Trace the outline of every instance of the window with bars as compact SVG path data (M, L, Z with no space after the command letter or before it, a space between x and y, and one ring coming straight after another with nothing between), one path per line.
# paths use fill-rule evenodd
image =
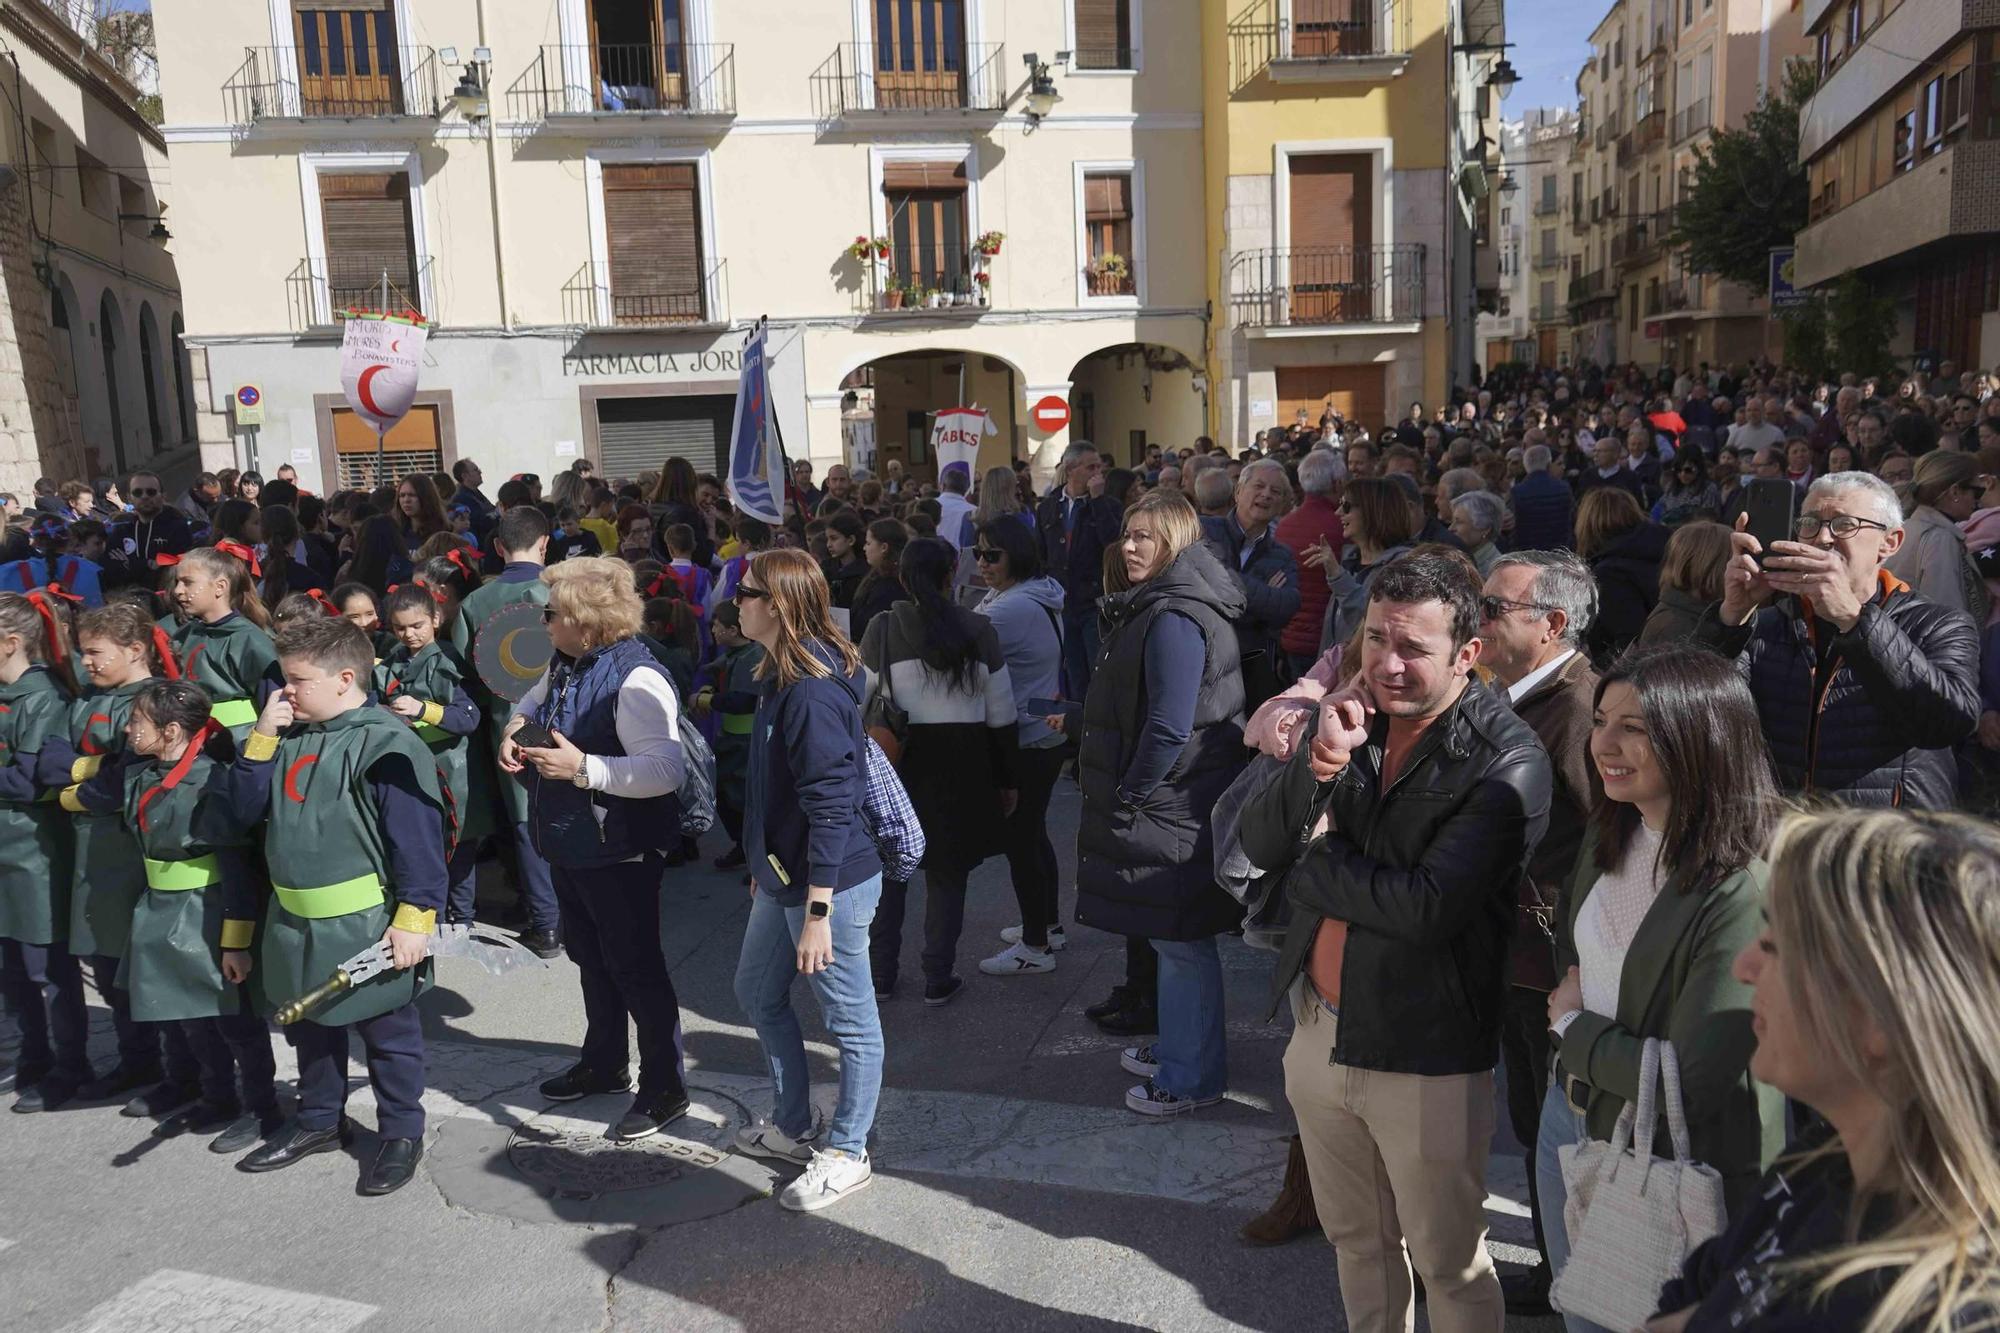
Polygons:
M1136 68L1136 53L1133 39L1132 0L1074 0L1075 45L1072 67L1083 70L1131 70Z
M604 164L602 176L611 323L635 325L706 322L708 311L700 217L699 182L695 163Z
M324 282L332 310L354 307L381 308L381 284L385 278L391 290L391 306L399 295L406 305L422 310L410 200L410 185L407 173L324 173L319 178L325 257L319 279Z
M956 294L972 291L966 164L962 162L885 162L882 187L891 250L890 271L897 283Z
M1133 195L1131 174L1125 172L1087 173L1084 178L1085 227L1088 246L1086 269L1088 292L1091 296L1128 296L1136 294L1136 262L1133 250Z

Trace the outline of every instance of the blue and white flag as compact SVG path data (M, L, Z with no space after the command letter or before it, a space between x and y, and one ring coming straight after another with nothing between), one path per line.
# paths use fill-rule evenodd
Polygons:
M761 320L745 343L741 358L741 372L733 417L727 490L736 508L772 526L782 525L786 475L786 465L771 413L766 356L767 327Z

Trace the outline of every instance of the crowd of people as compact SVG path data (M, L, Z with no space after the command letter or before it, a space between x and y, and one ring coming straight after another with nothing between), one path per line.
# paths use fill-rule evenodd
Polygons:
M38 488L0 558L22 590L0 594L0 961L22 1034L15 1111L115 1096L266 1171L342 1144L346 1027L363 1038L382 1116L366 1192L406 1183L420 1158L425 934L473 918L481 849L501 856L527 946L576 961L588 1029L575 1066L542 1085L549 1099L633 1093L612 1138L652 1135L688 1111L677 996L659 947L661 883L700 852L693 791L712 748L715 811L752 901L734 989L769 1061L774 1109L737 1146L803 1169L781 1201L816 1210L863 1187L914 878L921 873L921 1000L939 1008L963 995L965 896L978 866L1003 859L1021 914L977 972L1001 979L1051 974L1074 926L1123 937L1125 975L1086 1016L1117 1037L1133 1113L1177 1117L1220 1102L1230 1084L1221 937L1275 948L1270 1013L1290 1018L1284 1085L1299 1127L1276 1201L1242 1233L1262 1245L1325 1232L1352 1327L1406 1329L1421 1298L1436 1329L1488 1330L1557 1301L1572 1332L1596 1329L1584 1291L1618 1244L1572 1167L1664 1095L1676 1124L1633 1150L1699 1162L1719 1182L1720 1234L1638 1238L1674 1256L1649 1329L1975 1329L1998 1319L2000 834L2000 379L1943 366L1898 379L1816 383L1774 367L1509 371L1376 431L1331 411L1224 450L1206 438L1116 462L1078 441L1037 485L1027 462L938 476L795 461L777 524L733 509L721 481L673 457L655 475L511 477L488 502L476 463L318 500L291 475L207 474L175 501L154 477ZM1501 1282L1484 1243L1497 1068L1528 1165L1540 1265ZM297 1107L278 1104L265 1016L378 938L396 965L285 1032L301 1058ZM481 635L523 601L540 605L553 652L543 677L514 699L476 669ZM815 1118L792 982L806 976L841 1059L835 1112ZM92 1071L82 1045L84 964L118 1023L117 1068ZM1049 812L1068 772L1081 796L1069 921ZM1785 533L1751 531L1750 478L1789 487Z

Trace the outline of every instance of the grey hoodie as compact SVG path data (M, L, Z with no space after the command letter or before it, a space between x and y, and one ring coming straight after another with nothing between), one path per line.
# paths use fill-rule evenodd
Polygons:
M1061 657L1060 619L1065 595L1059 581L1044 575L989 595L973 609L991 620L1005 656L1019 722L1018 744L1023 748L1053 747L1063 743L1062 735L1050 730L1042 720L1043 713L1026 707L1030 699L1060 699L1059 672Z

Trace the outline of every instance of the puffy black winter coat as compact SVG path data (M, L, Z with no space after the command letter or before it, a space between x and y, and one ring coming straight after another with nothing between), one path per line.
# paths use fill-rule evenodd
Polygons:
M1852 805L1950 809L1956 797L1956 769L1952 748L1972 734L1980 716L1978 635L1969 617L1927 600L1886 576L1882 595L1865 607L1851 631L1834 635L1831 646L1837 664L1815 700L1816 633L1796 599L1787 597L1760 610L1743 626L1724 626L1717 605L1706 610L1695 640L1735 659L1753 694L1781 787L1794 793L1832 797ZM1817 633L1832 628L1820 621Z
M1144 585L1102 598L1101 611L1107 622L1104 643L1085 699L1078 765L1084 804L1078 838L1077 921L1100 930L1151 939L1188 940L1207 937L1240 926L1244 909L1218 885L1214 871L1210 810L1250 758L1242 740L1244 693L1237 638L1230 623L1245 610L1243 587L1204 544L1196 544ZM1175 611L1192 619L1203 634L1203 674L1189 738L1164 780L1130 804L1121 797L1119 787L1138 747L1147 716L1144 662L1147 631L1158 617Z
M1648 520L1618 537L1588 562L1599 589L1599 610L1587 633L1587 644L1595 661L1606 664L1637 639L1658 599L1659 570L1670 536L1669 530Z

